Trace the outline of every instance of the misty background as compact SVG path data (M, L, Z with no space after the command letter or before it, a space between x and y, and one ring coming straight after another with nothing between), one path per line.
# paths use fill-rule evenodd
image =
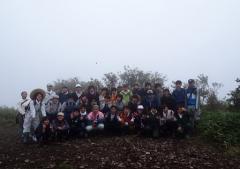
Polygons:
M168 80L166 84L170 86L172 80L180 79L185 82L190 78L195 78L201 73L208 75L210 82L216 81L223 83L224 87L219 91L222 99L228 92L236 87L235 79L240 76L240 69L239 65L240 57L240 21L240 1L236 0L229 1L225 0L203 0L199 1L185 0L172 0L168 1L160 0L124 0L120 1L106 0L95 0L85 1L71 0L67 1L61 0L43 0L39 1L23 0L0 0L0 71L1 75L0 92L0 105L15 106L20 98L20 91L25 90L30 91L35 88L45 88L46 84L58 79L66 79L77 76L81 80L88 80L92 78L101 78L104 73L122 71L124 64L147 71L157 71L166 75Z

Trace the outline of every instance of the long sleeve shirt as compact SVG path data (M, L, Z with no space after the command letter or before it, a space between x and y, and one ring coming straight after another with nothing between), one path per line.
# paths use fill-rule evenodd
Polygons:
M25 100L21 100L17 105L17 110L21 115L25 115L26 111L26 108L29 104L31 100L29 99L23 99Z
M104 120L104 114L102 112L98 111L97 113L93 112L90 112L87 117L88 120L94 122L98 122Z
M36 117L36 108L34 107L41 107L39 108L41 112L43 117L45 117L46 116L45 105L43 102L38 102L37 100L35 101L31 101L30 104L30 113L33 119L34 118Z

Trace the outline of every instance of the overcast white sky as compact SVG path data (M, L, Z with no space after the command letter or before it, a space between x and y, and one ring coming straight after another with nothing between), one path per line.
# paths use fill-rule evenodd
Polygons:
M43 0L39 1L25 0L0 0L0 71L1 75L0 92L0 105L14 106L20 98L19 93L23 90L31 90L37 87L44 88L46 84L59 78L63 79L78 76L82 80L87 80L91 77L101 78L104 73L112 71L117 72L123 69L123 65L128 65L148 71L158 71L168 76L169 83L173 80L180 79L184 81L201 73L209 75L210 81L217 81L225 84L221 92L222 97L236 86L234 80L240 76L240 0L234 0L120 0L89 0L85 1L75 0Z

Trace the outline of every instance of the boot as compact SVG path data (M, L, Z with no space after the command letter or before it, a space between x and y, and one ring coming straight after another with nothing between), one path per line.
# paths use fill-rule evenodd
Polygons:
M29 133L23 133L23 142L24 144L28 144L29 138Z

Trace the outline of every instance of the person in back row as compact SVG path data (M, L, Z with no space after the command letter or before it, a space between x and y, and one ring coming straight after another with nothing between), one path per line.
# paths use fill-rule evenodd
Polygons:
M70 116L70 115L73 111L76 106L76 104L74 100L74 95L71 93L69 93L68 96L67 102L66 100L62 105L61 111L65 113L64 114L65 120L69 120Z
M99 102L100 110L105 106L106 102L106 96L107 96L111 97L108 95L108 89L107 88L103 88L102 87L101 92L99 96Z
M121 111L119 112L123 111L124 107L123 98L121 94L119 94L118 93L117 98L115 102L113 102L113 106L114 105L117 107L118 111Z
M133 95L131 98L130 102L129 102L128 106L130 109L131 113L137 112L137 110L139 103L140 98L138 97L141 97L137 95Z
M77 102L80 98L81 100L82 94L83 96L82 86L79 84L78 83L75 87L75 92L73 93L74 101Z
M95 104L100 105L99 98L99 94L97 92L95 87L93 86L89 86L88 88L87 97L88 101L88 105L87 109L93 110L92 109L92 107L93 103L97 103Z
M129 91L129 87L126 83L123 87L123 89L120 93L123 97L123 102L125 106L127 106L129 102L132 95L132 93L130 89Z
M152 90L152 86L151 83L147 82L145 83L145 87L141 89L141 90L140 94L142 103L148 95L147 91L148 92L150 90Z
M49 104L48 103L52 98L52 97L56 95L56 94L53 90L53 85L49 83L48 85L47 83L47 88L46 95L44 99L44 100L45 105Z
M186 107L190 117L190 123L191 121L192 130L195 126L196 119L197 120L198 120L200 115L199 108L199 102L200 98L198 89L195 86L195 81L192 79L191 78L188 82L188 88L186 90Z
M172 94L173 98L174 98L176 103L176 107L185 107L186 103L186 92L184 88L182 88L182 82L179 80L177 80L175 84L176 85L175 89Z
M161 103L162 101L161 105L164 106L166 106L170 109L175 111L176 109L176 103L174 99L170 93L169 89L164 89L163 94L162 100Z
M141 89L139 84L137 83L136 82L133 86L132 93L133 95L137 95L141 97Z
M59 93L59 102L62 104L67 101L69 92L67 87L65 86L63 86L62 89L61 93Z
M160 109L161 105L161 101L163 94L162 84L158 83L156 83L154 87L154 93L157 103L157 104Z
M110 111L112 104L110 96L106 95L103 102L102 103L100 107L101 112L105 115L107 113Z
M118 93L117 92L117 88L112 88L111 91L111 99L112 105L116 102Z
M158 109L159 107L159 105L158 104L155 96L153 90L149 90L148 89L147 94L143 102L143 106L144 106L146 112L150 112L152 108Z

